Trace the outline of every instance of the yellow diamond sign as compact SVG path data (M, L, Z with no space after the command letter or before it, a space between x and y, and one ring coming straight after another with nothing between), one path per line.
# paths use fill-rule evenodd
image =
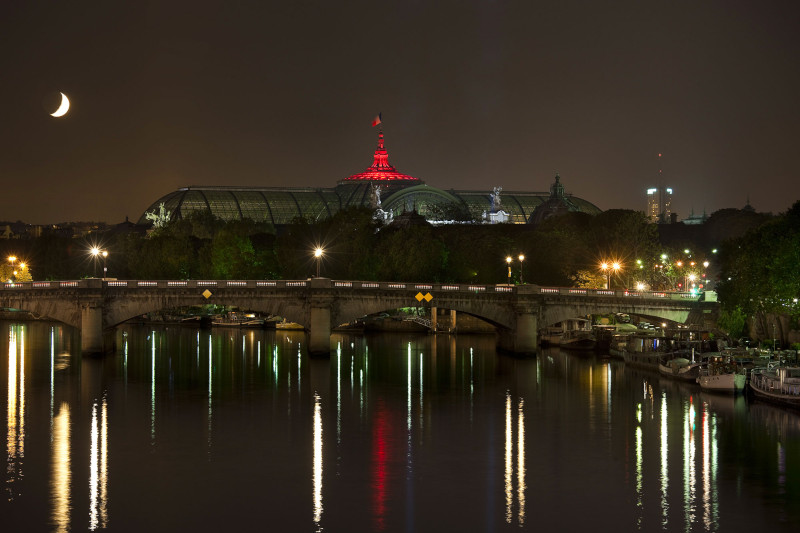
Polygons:
M417 301L421 302L424 297L422 293L420 292L418 292L415 297L417 300Z
M423 299L430 303L433 297L430 293L426 293L424 296L420 291L415 297L420 303Z
M201 294L207 299L213 294L207 289L202 293Z

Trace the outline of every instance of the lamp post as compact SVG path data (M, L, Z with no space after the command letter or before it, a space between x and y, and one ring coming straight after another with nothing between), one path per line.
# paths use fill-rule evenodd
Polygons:
M14 269L14 263L16 262L17 258L18 257L12 255L7 258L11 265L12 278L16 275L16 271ZM7 280L10 281L14 281L12 280Z
M523 261L525 260L525 256L521 253L518 258L519 258L520 264L520 284L523 284Z
M93 257L94 264L93 269L93 277L96 277L97 264L99 257L103 257L103 279L105 279L107 275L107 258L109 254L107 250L101 250L98 246L94 246L90 249L90 253Z
M317 247L314 252L314 256L316 261L316 277L319 278L320 276L320 266L321 258L323 254L323 250L321 247Z
M600 268L606 275L606 289L611 290L610 282L612 270L616 275L622 267L618 261L609 262L605 261L601 263Z
M97 278L96 277L97 261L97 259L100 254L100 250L97 246L93 246L90 250L90 252L93 257L93 277Z
M777 341L776 328L776 324L777 323L773 322L773 344L772 348L773 352L776 351Z
M507 266L508 274L507 272L508 280L508 285L511 285L512 268L511 265L513 261L513 259L510 255L506 257Z

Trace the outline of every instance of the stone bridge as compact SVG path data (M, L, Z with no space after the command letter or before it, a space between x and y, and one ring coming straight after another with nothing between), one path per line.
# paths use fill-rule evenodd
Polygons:
M279 316L302 325L309 335L309 353L330 353L330 330L337 325L350 322L362 316L387 310L420 305L418 297L429 296L421 301L427 306L447 309L475 316L494 325L498 333L498 347L516 353L535 353L538 345L538 331L543 327L565 319L595 313L627 313L686 324L708 325L716 320L717 302L706 302L688 293L649 292L543 287L532 285L474 285L347 281L316 278L295 281L287 280L107 280L94 278L76 281L50 281L0 284L0 307L28 311L37 316L50 318L80 329L83 353L100 353L104 351L103 331L135 317L162 310L207 304L234 306L250 311Z

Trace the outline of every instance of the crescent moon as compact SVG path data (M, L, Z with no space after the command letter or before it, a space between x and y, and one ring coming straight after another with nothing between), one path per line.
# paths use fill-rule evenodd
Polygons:
M60 93L62 98L61 103L59 107L55 112L50 115L56 117L61 117L67 113L69 109L70 105L69 99L67 97L64 93Z

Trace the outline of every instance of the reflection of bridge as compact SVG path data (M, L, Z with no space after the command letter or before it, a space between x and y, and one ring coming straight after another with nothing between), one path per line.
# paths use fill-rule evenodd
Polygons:
M498 332L498 344L502 349L519 353L532 353L537 350L539 328L568 318L590 314L619 312L642 315L682 323L704 324L716 318L716 303L698 301L698 297L685 293L637 292L565 288L549 288L532 285L472 285L343 281L318 278L293 281L282 280L130 281L91 279L76 281L55 281L7 283L0 286L0 306L27 311L63 322L81 330L83 353L103 352L103 330L150 312L210 303L238 307L251 311L280 316L304 326L309 335L309 352L314 353L330 353L330 328L366 315L386 310L420 305L417 298L428 294L432 297L426 306L470 314L493 324Z

